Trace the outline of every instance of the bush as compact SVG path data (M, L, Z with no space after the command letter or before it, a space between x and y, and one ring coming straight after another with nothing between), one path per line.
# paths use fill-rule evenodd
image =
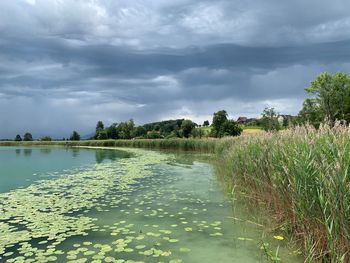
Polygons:
M52 138L49 136L45 136L40 139L42 141L52 141Z

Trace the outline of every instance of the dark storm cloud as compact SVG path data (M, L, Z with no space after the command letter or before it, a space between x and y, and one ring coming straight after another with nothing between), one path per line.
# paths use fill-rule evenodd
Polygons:
M345 63L350 60L350 41L344 41L331 43L313 44L305 46L271 48L267 47L246 47L230 44L225 44L194 48L153 51L137 51L125 48L103 45L86 46L78 48L53 41L46 41L42 40L29 52L11 44L1 46L8 58L15 57L28 62L40 60L51 60L62 65L54 69L59 77L53 78L44 74L37 75L29 74L21 74L11 77L4 76L0 78L2 86L28 86L40 88L44 90L57 87L70 86L72 90L100 90L107 89L112 91L115 87L119 91L128 93L130 89L144 91L139 94L141 98L146 98L147 103L147 89L157 88L165 85L167 81L156 80L157 76L170 75L181 84L180 89L184 91L204 87L215 87L216 98L225 97L230 90L234 92L236 98L246 97L250 87L247 82L250 76L257 74L264 74L277 68L282 68L297 64L302 65ZM291 95L289 90L283 89L275 90L271 89L271 93L282 97ZM191 98L198 99L213 98L210 92ZM31 46L34 44L22 41L23 44ZM251 99L256 98L256 94L250 94ZM181 93L177 96L186 96L186 93ZM268 98L271 94L267 93L264 95ZM235 89L234 84L238 84Z
M305 95L304 89L317 74L323 71L350 71L350 16L346 10L350 5L347 1L337 0L330 5L328 1L239 1L204 1L182 0L177 2L149 0L142 1L22 0L0 2L0 111L5 113L0 116L0 126L8 128L0 130L0 137L13 137L14 133L31 130L35 133L44 130L53 135L66 135L74 128L88 134L98 119L108 122L118 121L134 117L138 123L173 117L189 117L199 121L209 118L213 111L226 108L232 116L243 115L257 116L264 106L271 105L286 113L296 114Z

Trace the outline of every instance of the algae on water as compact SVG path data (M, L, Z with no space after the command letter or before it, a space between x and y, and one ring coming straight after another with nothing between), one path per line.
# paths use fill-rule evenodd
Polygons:
M258 262L261 257L260 248L253 242L245 242L245 247L239 247L244 243L236 239L247 232L242 233L234 226L229 218L231 204L216 187L210 165L202 163L195 163L185 165L172 165L176 160L175 155L136 149L127 149L131 154L128 158L116 159L109 162L100 162L89 168L68 170L60 175L54 172L48 179L37 182L27 187L0 194L0 262L7 262L167 262L200 262L204 263L215 262L232 262L233 257L239 262Z

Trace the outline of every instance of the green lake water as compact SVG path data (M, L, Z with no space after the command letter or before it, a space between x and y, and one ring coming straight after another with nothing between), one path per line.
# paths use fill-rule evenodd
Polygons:
M266 235L256 220L259 215L243 208L241 203L233 202L222 189L211 165L200 156L189 154L176 154L134 149L112 150L49 148L32 148L0 147L0 262L190 262L210 263L215 262L267 262L267 257L261 248L263 242L268 243L267 250L274 254L278 248L278 256L282 262L303 262L292 248L287 248L287 240L278 240ZM273 235L284 236L283 230Z

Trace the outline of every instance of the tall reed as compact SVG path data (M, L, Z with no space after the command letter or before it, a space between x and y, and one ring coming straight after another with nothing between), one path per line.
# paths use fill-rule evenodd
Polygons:
M310 126L299 127L278 133L267 133L263 135L244 137L234 140L220 142L217 148L217 156L223 167L227 178L242 189L245 189L268 204L282 222L288 225L290 230L304 243L306 260L310 261L331 262L350 262L350 128L338 125L333 128L324 125L317 130Z
M211 138L199 139L178 139L146 139L124 140L93 140L71 141L25 141L20 142L10 141L0 141L0 146L65 146L69 147L76 146L107 147L135 147L139 148L162 149L171 149L176 150L195 151L210 152L214 152L218 139Z

